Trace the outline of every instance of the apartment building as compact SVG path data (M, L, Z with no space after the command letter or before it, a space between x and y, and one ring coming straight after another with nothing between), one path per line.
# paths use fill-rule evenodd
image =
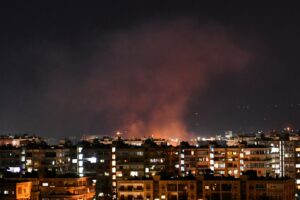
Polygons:
M0 199L3 200L27 200L34 199L34 198L31 194L32 183L29 181L8 180L0 180Z

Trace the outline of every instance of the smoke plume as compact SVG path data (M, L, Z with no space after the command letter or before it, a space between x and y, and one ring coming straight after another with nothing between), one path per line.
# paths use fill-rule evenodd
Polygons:
M53 52L47 59L52 60L67 60L68 69L64 68L55 72L50 83L47 95L48 104L54 105L48 112L56 121L56 126L68 126L81 127L81 131L88 131L96 127L112 133L116 131L122 132L128 136L135 136L176 137L182 138L187 136L187 128L184 122L188 101L192 94L201 92L211 82L223 74L237 72L249 64L252 55L238 40L235 36L224 28L214 25L202 25L190 20L171 20L173 21L155 22L137 25L129 29L112 32L100 40L95 40L93 52L88 52L85 61L71 64L71 58L59 58L60 52ZM80 69L79 76L71 74L72 68Z

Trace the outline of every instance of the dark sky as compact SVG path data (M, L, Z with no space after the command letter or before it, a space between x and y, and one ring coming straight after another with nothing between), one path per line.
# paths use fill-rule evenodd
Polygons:
M191 1L183 4L172 1L124 1L79 2L73 1L12 1L8 4L1 1L0 10L0 134L33 132L46 137L60 137L87 134L111 134L118 131L131 135L162 135L166 134L180 136L191 133L198 135L213 135L229 130L236 132L246 132L260 130L281 129L287 125L295 129L300 127L300 92L299 75L300 31L298 6L286 3L254 3L219 1L204 4Z

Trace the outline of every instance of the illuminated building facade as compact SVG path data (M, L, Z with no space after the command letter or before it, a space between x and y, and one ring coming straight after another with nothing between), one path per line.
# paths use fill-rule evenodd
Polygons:
M217 178L219 177L214 178L210 177L212 178L203 178L201 181L202 188L199 188L200 190L202 189L200 199L210 200L215 199L241 200L241 192L240 194L241 188L240 190L241 185L239 180L237 179L223 178L225 179Z
M251 200L262 199L279 200L290 200L295 199L295 183L293 179L289 178L258 178L260 177L253 178L245 176L246 177L242 177L241 186L242 184L241 193L242 199Z
M0 138L0 146L10 146L17 147L26 146L26 145L34 142L36 143L40 143L42 141L40 137L37 137L33 135L29 135L26 134L17 136L7 135L1 135Z
M140 200L152 200L154 199L153 194L154 189L153 186L153 181L151 180L133 180L135 181L129 180L119 180L121 181L117 181L117 199L120 200L127 200L131 199Z
M0 199L3 200L27 200L31 199L33 200L37 199L33 197L31 194L32 183L29 181L23 181L9 180L11 181L5 180L1 180L0 183Z
M69 155L70 149L66 148L63 148L55 146L40 148L30 148L22 149L22 151L25 151L25 161L26 171L29 172L35 171L40 173L42 177L42 173L52 172L58 174L68 173L69 171L70 156Z
M213 174L216 176L233 176L237 178L245 171L251 170L255 170L261 176L265 176L272 172L271 163L271 147L259 146L253 147L249 146L231 147L221 147L212 145L205 147L196 147L190 146L186 147L181 147L180 152L180 173L182 177L190 173L194 175L209 174Z
M246 146L248 147L244 147L242 151L244 156L243 160L244 164L244 171L252 170L256 171L258 176L262 176L266 177L267 175L271 174L272 170L271 163L271 147L261 146Z
M180 180L162 180L154 181L154 187L157 188L157 186L156 185L158 181L158 192L154 192L154 199L167 199L171 200L184 199L190 199L192 200L197 199L197 182L194 180L182 180L178 179Z
M39 179L40 185L40 191L42 199L74 199L91 200L94 198L95 194L95 188L92 182L86 177L74 178L66 177L62 177L60 178L43 178Z
M197 182L195 179L191 180L185 179L163 179L159 176L154 176L150 179L142 179L120 180L117 181L117 195L119 200L128 200L132 199L139 200L161 200L167 199L171 200L184 199L196 199L197 195Z
M249 176L244 175L239 178L214 176L208 175L200 175L202 176L195 177L191 176L177 179L155 176L150 179L141 179L119 180L117 182L117 195L119 200L165 200L213 200L261 200L265 199L272 200L290 200L295 198L295 184L292 178L262 178L255 175Z
M17 182L17 184L19 180L22 187L22 191L21 194L23 195L21 199L41 200L48 199L64 200L65 199L74 199L90 200L94 199L95 195L95 185L89 178L85 177L72 177L69 175L64 175L64 176L45 178L34 177L30 178L7 178L3 179L4 187L6 182L10 183L11 182ZM26 191L27 197L24 197ZM3 190L1 185L1 190ZM25 185L27 187L24 189ZM18 194L17 192L13 194ZM19 185L16 186L19 187Z

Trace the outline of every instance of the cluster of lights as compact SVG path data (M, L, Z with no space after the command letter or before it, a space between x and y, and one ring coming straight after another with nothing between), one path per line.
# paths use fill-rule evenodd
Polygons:
M112 166L111 170L112 174L112 190L113 194L112 199L117 199L117 194L116 196L117 188L116 190L117 184L116 179L117 175L116 170L116 148L114 145L111 150L112 160L111 162Z
M83 170L84 172L83 161L83 155L82 153L83 147L79 146L77 149L77 162L78 160L77 164L78 174L81 178L82 177L84 176Z

